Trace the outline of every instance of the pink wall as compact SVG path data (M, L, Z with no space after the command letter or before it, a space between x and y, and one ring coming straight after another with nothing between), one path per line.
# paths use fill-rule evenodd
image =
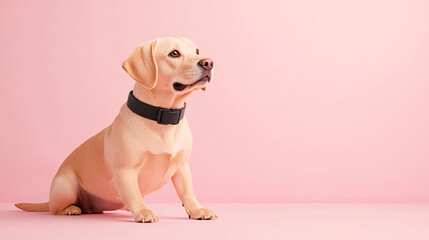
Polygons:
M189 99L187 114L194 137L194 149L190 162L200 202L429 202L429 1L364 0L358 1L172 1L168 4L155 1L0 1L0 201L6 202L47 200L50 182L61 162L76 146L112 122L134 83L121 68L121 63L139 43L160 36L186 36L200 45L201 53L215 59L215 74L207 93L198 92ZM149 202L179 202L170 184L147 198Z

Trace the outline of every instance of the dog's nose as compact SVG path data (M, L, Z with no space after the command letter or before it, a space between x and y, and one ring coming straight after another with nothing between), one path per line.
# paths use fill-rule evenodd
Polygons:
M213 60L209 58L204 58L206 59L201 59L198 63L198 65L202 67L203 68L208 71L212 69L213 67Z

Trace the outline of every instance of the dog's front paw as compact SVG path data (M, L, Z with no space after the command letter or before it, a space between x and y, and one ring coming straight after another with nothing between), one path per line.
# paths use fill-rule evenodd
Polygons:
M209 220L218 218L217 214L212 210L205 208L198 208L188 212L189 216L189 218L199 220Z
M135 220L140 223L151 223L158 222L158 218L157 217L152 210L148 209L144 209L140 211L135 215Z

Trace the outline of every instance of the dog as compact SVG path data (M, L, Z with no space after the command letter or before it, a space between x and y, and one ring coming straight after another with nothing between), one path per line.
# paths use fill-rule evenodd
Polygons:
M186 119L183 115L186 99L193 91L205 90L212 77L213 60L199 55L199 48L191 41L185 38L167 37L146 42L136 48L134 52L123 62L122 67L135 81L134 89L129 94L128 102L122 106L118 115L111 125L86 141L71 153L63 162L51 183L49 201L45 203L19 203L14 206L26 211L41 212L45 211L57 215L79 215L83 213L98 213L121 209L128 210L133 216L135 221L143 223L159 221L154 212L147 207L143 201L144 196L164 186L171 179L186 212L191 219L207 220L219 218L215 212L201 206L196 197L193 187L190 168L188 162L192 146L192 135ZM145 116L147 108L155 111L156 119Z

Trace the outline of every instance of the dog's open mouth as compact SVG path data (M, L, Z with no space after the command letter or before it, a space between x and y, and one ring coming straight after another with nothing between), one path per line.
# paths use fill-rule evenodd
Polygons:
M210 82L210 76L207 75L202 78L191 84L184 84L177 82L173 84L174 89L178 91L182 91L189 86L191 87L205 81Z

